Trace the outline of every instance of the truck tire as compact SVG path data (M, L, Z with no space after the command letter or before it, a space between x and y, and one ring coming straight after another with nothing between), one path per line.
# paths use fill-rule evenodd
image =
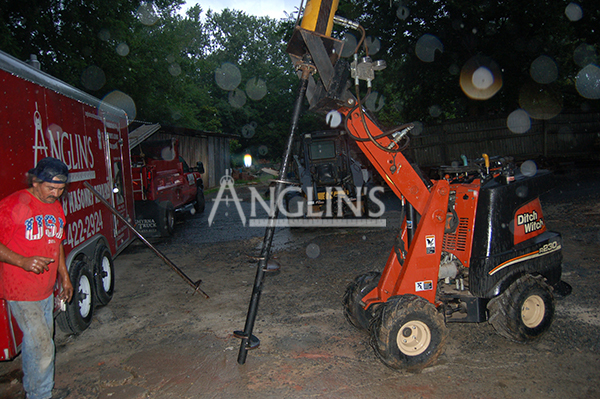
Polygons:
M66 304L66 311L60 313L57 318L57 323L63 332L77 335L88 328L92 320L95 304L95 297L93 291L93 276L87 263L82 260L76 260L72 265L69 272L74 291L72 301Z
M554 299L550 287L543 281L530 275L524 275L511 284L503 293L489 301L487 307L489 311L489 323L493 326L497 333L511 340L518 342L524 342L536 340L544 334L551 325L554 314Z
M170 201L164 201L159 204L158 209L158 217L156 218L159 232L162 237L169 237L173 234L175 222L175 216L174 207Z
M357 276L353 282L348 285L343 299L344 309L344 315L351 325L360 330L368 330L370 322L373 317L374 305L367 310L364 309L361 303L363 297L377 286L381 275L379 272L373 271Z
M107 305L111 300L113 295L115 282L114 265L112 255L108 247L101 243L96 248L94 258L94 283L96 302L99 305Z
M371 344L378 358L387 366L393 369L417 372L434 363L443 351L447 335L447 331L443 314L438 311L433 304L418 296L410 294L390 298L386 303L378 308L372 321L370 329L371 337Z
M195 210L199 214L203 213L205 209L205 197L203 191L201 187L197 187L196 202L194 206Z

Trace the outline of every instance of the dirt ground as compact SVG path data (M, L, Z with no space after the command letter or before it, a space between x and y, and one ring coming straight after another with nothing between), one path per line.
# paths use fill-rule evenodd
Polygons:
M173 239L158 244L158 248L194 280L200 279L210 299L191 294L192 289L140 242L136 242L116 259L116 292L110 305L98 309L91 327L77 337L57 332L56 386L71 388L71 398L285 398L552 398L600 398L600 298L596 284L600 277L600 167L571 170L568 164L556 176L558 188L542 197L548 229L562 232L564 243L563 279L573 285L573 294L556 302L556 317L546 336L532 344L518 344L500 337L489 324L448 324L449 336L444 353L435 365L417 374L389 370L376 357L369 344L367 335L352 328L343 317L341 301L345 288L359 273L382 269L391 250L397 223L394 211L387 213L388 227L377 229L332 229L277 232L288 235L274 255L282 270L266 277L254 333L262 341L259 348L249 352L245 365L237 364L239 341L231 333L243 329L256 266L250 256L258 254L263 237L210 244L190 243L180 231ZM0 399L17 398L21 395L20 356L15 361L0 363ZM187 227L210 233L207 221L210 205L205 213L185 221Z

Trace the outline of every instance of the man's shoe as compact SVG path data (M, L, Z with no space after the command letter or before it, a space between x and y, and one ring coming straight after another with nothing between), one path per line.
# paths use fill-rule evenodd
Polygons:
M59 388L57 389L53 389L52 392L52 399L63 399L69 396L70 392L71 391L67 388Z

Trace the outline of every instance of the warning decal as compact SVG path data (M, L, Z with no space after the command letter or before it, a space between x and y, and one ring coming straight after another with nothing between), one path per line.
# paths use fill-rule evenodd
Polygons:
M429 254L434 254L435 252L435 235L429 235L425 237L426 241L426 253Z
M416 292L423 291L433 290L433 282L432 280L428 280L426 281L420 281L415 283L415 290Z

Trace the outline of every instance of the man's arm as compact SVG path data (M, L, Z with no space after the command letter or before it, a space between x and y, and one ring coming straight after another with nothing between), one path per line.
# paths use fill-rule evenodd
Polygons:
M59 255L58 272L62 286L62 290L58 297L65 302L70 302L73 294L73 288L66 265L65 258L64 248L62 242L60 245Z
M48 265L56 260L41 256L26 257L16 253L5 246L4 244L0 243L0 262L7 263L21 268L28 272L32 272L36 274L39 274L49 270Z

